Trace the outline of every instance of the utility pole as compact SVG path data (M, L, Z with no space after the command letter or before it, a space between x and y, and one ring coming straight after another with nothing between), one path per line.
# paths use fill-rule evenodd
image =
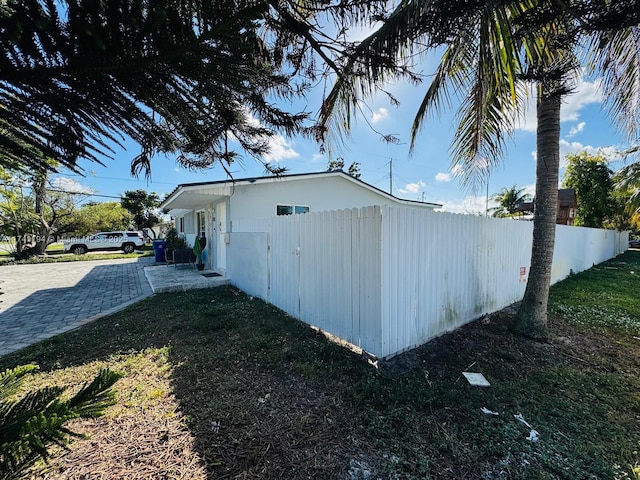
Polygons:
M390 195L393 195L392 191L393 175L393 160L391 157L389 164L389 191Z
M488 212L489 210L488 206L489 198L489 175L487 175L486 190L485 212L485 216L488 216Z

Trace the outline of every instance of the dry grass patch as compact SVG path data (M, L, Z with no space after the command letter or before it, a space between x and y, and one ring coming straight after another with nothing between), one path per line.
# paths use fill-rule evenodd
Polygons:
M108 409L102 418L74 420L67 425L72 431L84 435L85 439L72 441L66 450L59 447L46 466L41 463L30 472L29 479L190 479L196 480L208 478L199 456L193 447L194 439L185 422L171 384L172 367L168 361L169 348L156 349L150 348L143 351L126 355L114 355L106 360L96 360L83 365L65 368L35 375L28 388L41 387L55 384L65 386L71 391L103 368L107 368L126 374L114 387L118 400L116 404Z

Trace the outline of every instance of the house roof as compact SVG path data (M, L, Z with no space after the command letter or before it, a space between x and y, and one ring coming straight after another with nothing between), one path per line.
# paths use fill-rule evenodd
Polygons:
M577 202L575 189L569 188L571 189L558 189L558 207L577 207ZM534 207L535 199L531 202L523 202L517 205L517 210L521 212L526 212L533 211Z
M558 205L561 207L574 207L577 205L575 189L569 188L571 189L558 189Z
M441 204L431 203L401 199L390 194L361 180L355 178L341 171L342 170L332 171L282 175L278 176L258 177L205 182L187 183L178 185L159 206L164 209L170 208L175 211L180 209L191 210L206 202L231 195L235 187L246 185L259 184L294 181L303 178L309 179L316 178L336 176L343 178L395 202L402 204L420 207L435 208L441 207Z

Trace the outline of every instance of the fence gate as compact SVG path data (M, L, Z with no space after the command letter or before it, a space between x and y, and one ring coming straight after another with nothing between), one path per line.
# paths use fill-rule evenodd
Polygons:
M380 317L379 299L380 289L380 229L381 220L379 207L325 212L274 218L267 224L243 225L243 228L268 231L267 260L267 300L293 316L362 347L363 340L377 337L372 330L379 331L374 325ZM239 276L232 274L232 278L243 288L252 288L247 285L243 286ZM239 241L243 234L236 234Z

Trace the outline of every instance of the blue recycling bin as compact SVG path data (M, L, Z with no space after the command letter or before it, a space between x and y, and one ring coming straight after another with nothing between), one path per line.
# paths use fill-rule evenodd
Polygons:
M165 262L165 253L167 242L163 240L153 240L153 248L155 256L155 261L158 262Z

